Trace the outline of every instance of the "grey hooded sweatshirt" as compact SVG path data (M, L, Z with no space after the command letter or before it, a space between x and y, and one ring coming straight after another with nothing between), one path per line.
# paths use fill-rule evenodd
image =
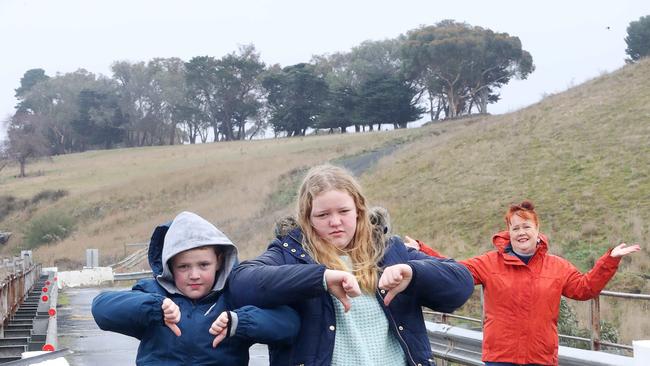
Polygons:
M212 291L221 291L225 285L229 275L237 261L237 249L233 242L211 223L199 216L193 213L185 211L177 215L173 220L164 238L164 243L162 253L162 258L163 273L155 277L157 282L166 290L170 293L177 294L183 294L177 288L174 283L172 272L169 266L171 257L184 251L206 246L217 246L222 254L221 257L222 264L218 272Z

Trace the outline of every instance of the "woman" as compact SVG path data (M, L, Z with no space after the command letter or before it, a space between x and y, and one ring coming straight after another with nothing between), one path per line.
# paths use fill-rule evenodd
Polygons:
M520 204L510 206L505 216L507 230L492 236L496 250L460 262L471 271L475 284L483 285L484 291L484 315L482 359L486 366L517 365L558 365L558 336L557 325L561 296L579 300L587 300L596 297L615 273L622 256L641 250L639 245L627 246L623 243L605 253L588 273L582 274L569 261L548 253L548 238L539 232L538 216L531 202L525 201ZM435 257L442 257L439 253L423 244L406 237L406 244Z
M292 365L434 365L420 306L425 306L441 311L453 311L464 303L471 294L473 288L470 274L464 267L451 260L434 259L416 251L408 251L401 240L395 236L386 241L381 227L379 235L370 222L366 200L354 178L343 169L328 164L310 169L301 185L298 200L297 226L272 242L265 253L254 260L245 262L233 271L229 283L242 291L233 292L236 307L245 304L267 307L288 304L298 312L302 323L297 340L290 348L272 350L272 360L277 362L279 358Z

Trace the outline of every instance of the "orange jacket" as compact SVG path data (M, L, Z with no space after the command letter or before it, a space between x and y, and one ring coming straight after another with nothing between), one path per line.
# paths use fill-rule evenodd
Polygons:
M504 252L510 243L509 233L506 231L495 234L492 241L497 250L459 262L470 270L476 284L484 285L484 316L482 361L505 362L520 364L558 365L558 336L557 325L561 296L579 300L586 300L596 297L616 272L620 259L611 257L610 250L598 260L588 273L582 274L568 261L562 258L548 253L548 239L542 233L536 252L527 265L513 254ZM421 245L421 251L427 253L425 246Z

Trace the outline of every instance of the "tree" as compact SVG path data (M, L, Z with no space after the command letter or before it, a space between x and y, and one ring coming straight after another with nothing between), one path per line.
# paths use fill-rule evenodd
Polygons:
M357 132L361 124L369 125L372 130L372 123L394 123L398 121L393 116L385 115L378 117L383 113L393 113L388 110L394 108L396 103L410 105L417 102L419 96L417 92L410 95L413 99L405 102L402 98L397 102L393 99L387 100L392 106L377 104L378 99L383 97L379 95L387 90L380 91L381 79L385 79L388 84L393 83L401 91L410 90L410 85L403 85L395 80L404 80L402 75L401 44L402 40L398 38L379 41L365 41L347 53L337 53L327 56L315 56L312 60L318 72L323 73L331 91L319 127L338 128L343 129L348 126L355 125ZM373 103L382 107L382 110L370 111L367 106ZM369 86L373 90L363 90ZM376 98L372 102L367 98ZM392 97L397 97L398 91Z
M245 139L245 126L247 121L257 115L261 107L261 75L265 68L265 64L261 61L260 56L256 51L253 44L240 47L239 52L228 54L216 62L215 78L217 91L216 95L218 104L222 115L222 131L226 140Z
M188 104L197 109L201 116L206 118L213 129L214 141L218 141L220 134L220 124L219 117L221 114L217 93L218 93L217 80L217 61L214 57L208 56L198 56L193 58L185 64L186 74L186 83L188 92L187 97L189 99Z
M172 145L178 140L176 136L178 120L175 114L178 107L184 103L187 92L186 87L185 68L185 64L180 58L155 58L147 64L152 79L152 83L150 89L150 97L157 107L155 116L157 124L156 128L158 141L157 144L165 144L165 136L168 136L167 144Z
M408 122L414 121L418 119L423 111L415 105L415 96L418 92L404 80L394 75L379 75L366 81L361 88L360 103L361 118L371 123L383 124L388 123L393 124L395 128L406 128Z
M20 101L16 108L19 111L25 111L31 108L28 103L24 101L25 97L32 88L39 83L47 80L50 78L45 73L43 69L38 68L36 69L31 69L26 71L20 81L21 85L19 88L15 89L15 97Z
M8 152L8 145L6 141L2 140L0 140L0 171L1 171L8 165L10 160Z
M267 98L271 115L270 122L276 132L286 132L288 136L294 136L305 135L307 128L316 126L323 109L323 104L327 97L328 87L322 75L317 74L314 65L302 63L280 69L274 68L263 77L262 85L268 92Z
M49 155L49 150L47 144L47 140L43 134L41 128L42 124L39 121L40 116L24 113L17 113L9 120L7 132L8 142L5 151L6 156L10 159L16 161L20 167L20 177L26 177L25 168L27 163L32 159Z
M446 117L453 118L464 113L470 113L472 106L476 106L480 113L487 113L487 104L498 101L497 89L506 84L514 77L525 79L534 69L532 56L522 48L520 40L505 33L496 33L490 30L455 22L451 20L445 20L433 26L424 26L408 32L403 45L404 68L410 79L415 81L429 93L430 109L433 118L433 99L444 97Z
M123 141L125 119L118 103L118 98L116 94L109 91L96 90L92 89L85 89L80 92L78 104L79 108L79 113L77 118L71 122L72 128L80 137L81 149L84 150L91 146L109 149L114 145Z
M83 150L84 137L78 134L73 128L71 122L79 117L79 94L84 90L102 90L110 88L108 79L97 76L83 69L80 69L74 72L56 76L37 83L21 94L21 105L27 108L18 108L16 116L22 118L29 115L36 117L31 119L31 123L38 123L40 131L47 140L47 144L51 154L61 154Z
M640 17L638 21L632 21L627 28L627 36L624 38L627 45L625 52L629 57L626 62L631 63L635 62L644 57L650 55L650 15Z

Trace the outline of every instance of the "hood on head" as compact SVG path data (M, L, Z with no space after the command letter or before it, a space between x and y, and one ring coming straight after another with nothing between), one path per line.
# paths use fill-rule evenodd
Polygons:
M237 261L237 249L230 239L208 221L191 212L181 212L169 223L157 227L153 233L149 249L149 261L157 281L166 290L171 293L181 293L175 286L172 272L169 266L169 260L174 256L184 251L205 246L218 246L222 254L221 258L222 262L212 290L219 291L224 287L228 276Z
M510 238L509 231L501 231L494 235L492 239L493 244L499 251L503 253L510 244ZM540 232L538 236L539 239L538 248L543 248L545 251L548 247L548 239L545 235Z

